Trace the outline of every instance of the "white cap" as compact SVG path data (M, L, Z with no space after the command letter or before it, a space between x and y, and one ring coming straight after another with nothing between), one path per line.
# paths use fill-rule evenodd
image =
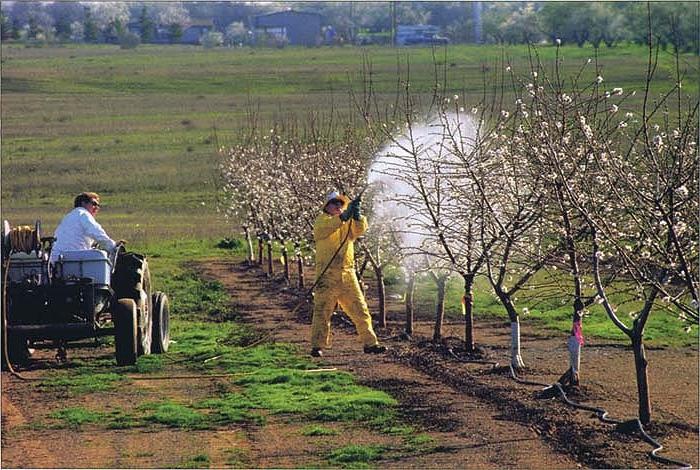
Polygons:
M327 195L325 203L328 204L330 201L335 200L342 200L340 193L337 191L332 191Z

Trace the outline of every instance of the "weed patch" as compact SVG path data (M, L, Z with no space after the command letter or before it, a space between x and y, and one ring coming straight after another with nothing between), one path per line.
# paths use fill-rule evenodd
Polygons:
M211 463L208 455L204 454L198 454L182 462L181 468L194 468L192 469L201 468L209 468Z
M426 434L418 434L416 435L405 436L404 441L405 450L408 452L419 453L428 453L434 451L436 447L436 443L435 439L430 436Z
M345 468L369 468L370 463L381 459L386 449L384 446L368 446L350 445L332 451L328 456L328 460L331 464Z
M56 411L49 414L49 417L60 421L60 424L56 427L63 427L78 428L84 424L93 423L97 423L103 421L105 414L80 407L72 407Z
M245 468L250 467L249 458L248 454L243 449L235 448L231 448L224 451L226 458L226 464L232 467L240 468L243 467Z
M383 392L357 385L351 375L343 372L307 372L303 370L265 368L254 374L237 379L235 383L245 387L244 395L248 398L254 407L269 410L272 414L279 413L301 414L309 419L320 421L342 421L369 422L378 416L393 417L393 409L397 403L393 398Z
M81 368L76 371L58 372L53 375L42 380L39 386L42 388L64 388L69 395L79 395L89 393L102 392L115 389L117 385L126 379L121 375L111 372L95 372L95 368Z
M163 356L151 354L152 355L143 356L139 357L135 366L135 372L143 374L149 374L162 371L164 368L164 360Z
M304 428L301 432L302 435L307 436L323 436L338 435L339 433L337 430L326 427L319 425L311 425Z
M170 401L163 401L161 402L151 402L142 404L139 408L147 412L143 419L147 422L161 424L169 427L191 429L207 429L211 427L211 424L205 415L191 408L192 407Z

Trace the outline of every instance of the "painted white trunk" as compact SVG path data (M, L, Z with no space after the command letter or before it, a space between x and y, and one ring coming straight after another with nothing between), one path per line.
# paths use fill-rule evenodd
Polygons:
M567 344L569 355L570 367L573 373L578 373L580 369L580 365L581 345L579 340L574 336L569 336Z
M249 230L246 226L245 232L245 236L248 250L248 261L251 263L255 261L255 257L254 252L252 240L250 234Z
M521 368L525 367L521 354L520 347L520 329L519 318L516 322L511 322L511 365L515 368Z

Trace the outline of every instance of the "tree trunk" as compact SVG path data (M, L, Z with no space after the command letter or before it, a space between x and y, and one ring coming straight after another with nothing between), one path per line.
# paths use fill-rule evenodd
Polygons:
M375 265L374 270L376 277L377 281L378 301L378 307L379 311L378 315L379 319L378 324L380 327L385 328L387 323L386 312L386 299L384 278L383 274L383 270L381 266Z
M255 260L253 245L249 227L245 225L244 230L245 236L248 255L247 256L247 260L248 264L253 264Z
M267 240L267 275L271 277L273 275L274 271L273 265L272 250L272 240Z
M520 328L519 317L516 317L515 321L511 321L511 365L517 369L525 367L525 365L521 355L520 344Z
M507 311L511 324L511 365L516 369L525 367L525 365L521 355L520 344L520 329L519 316L508 294L502 290L499 285L499 287L495 289L499 299Z
M263 239L260 237L258 237L258 263L261 267L263 263Z
M639 403L639 419L645 426L651 422L651 408L647 370L648 363L643 342L643 334L635 330L632 336L632 345L634 353Z
M284 266L284 278L286 283L289 284L290 282L290 277L289 260L288 251L286 246L283 241L282 246L282 255Z
M303 259L301 251L299 247L295 245L295 254L297 263L298 277L298 288L301 290L305 288L304 270L303 265Z
M572 321L572 326L570 336L567 341L567 347L569 354L569 369L560 380L561 385L571 385L578 386L580 383L580 365L581 349L584 343L582 329L582 324L583 312L584 306L579 296L574 302L574 309ZM578 288L576 292L581 292Z
M442 329L444 318L445 297L446 285L446 278L442 276L436 278L437 286L436 313L433 337L433 341L439 341L442 337Z
M376 260L365 246L364 250L367 258L374 271L377 281L378 286L379 308L379 327L386 327L386 301L383 268L378 254Z
M413 334L414 320L414 303L415 281L415 272L411 272L409 275L409 279L407 284L405 298L405 310L406 314L405 333L410 336L414 335Z
M474 276L464 276L464 295L462 299L465 319L465 350L468 352L475 352L475 346L473 326L473 290Z

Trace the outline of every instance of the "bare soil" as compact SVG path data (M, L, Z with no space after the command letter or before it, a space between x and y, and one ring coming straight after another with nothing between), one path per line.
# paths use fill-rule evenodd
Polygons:
M383 355L364 355L353 328L341 314L334 316L333 345L318 362L319 367L333 367L353 373L361 383L387 392L398 400L400 412L405 421L435 438L436 446L429 454L390 452L373 465L382 468L662 468L668 466L648 458L651 447L636 433L600 421L593 412L576 409L542 392L543 387L517 383L507 369L510 337L509 322L476 321L481 363L461 362L462 323L446 323L442 342L432 342L432 323L427 316L416 323L416 333L410 341L401 339L403 306L396 300L389 303L389 328L376 330L390 351ZM266 425L231 426L213 431L188 431L155 426L110 431L96 424L68 430L32 425L53 411L70 406L128 409L143 401L167 398L185 402L216 394L229 386L227 378L154 380L136 380L113 391L72 397L37 387L36 382L24 381L2 372L2 468L151 468L195 466L263 468L326 467L329 451L350 444L385 444L388 448L401 449L401 438L376 433L356 424L328 424L340 433L330 436L305 436L300 432L306 425L288 417L270 416ZM654 421L646 431L665 446L660 454L698 467L698 349L648 348L648 356ZM271 340L295 344L306 352L310 330L308 305L297 308L300 293L281 282L279 276L267 277L260 268L226 261L214 261L198 267L203 276L221 281L230 293L234 307L246 322L267 333ZM606 409L612 418L624 421L636 416L636 389L632 353L628 346L588 339L582 354L582 386L568 392L572 401ZM519 374L525 380L547 384L556 381L567 367L566 337L533 329L523 323L523 355L527 368ZM29 368L22 371L25 377L40 377L56 366L52 350L40 350ZM113 352L105 347L88 347L69 351L69 357L109 357ZM173 376L185 373L174 363L169 369ZM209 463L197 464L197 455L208 455ZM369 292L370 309L376 303Z

